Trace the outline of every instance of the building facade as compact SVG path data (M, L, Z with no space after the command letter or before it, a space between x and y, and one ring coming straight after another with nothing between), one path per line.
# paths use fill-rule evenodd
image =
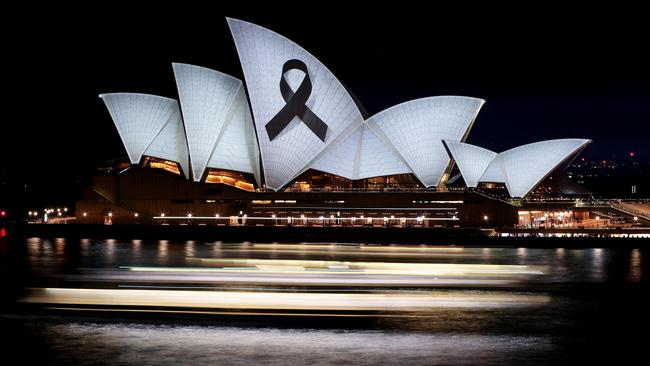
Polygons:
M288 224L316 224L449 226L458 225L507 225L517 221L517 209L512 204L465 188L474 188L484 183L504 185L511 197L523 198L555 171L571 160L590 141L581 139L567 139L547 141L512 149L499 154L464 143L485 100L461 96L435 96L408 101L368 117L356 97L320 61L301 47L281 35L255 24L228 18L228 23L242 66L245 82L226 74L199 66L176 63L172 65L179 99L135 93L100 94L114 122L127 152L128 162L120 175L96 177L93 191L78 206L78 212L103 216L112 209L110 222L118 218L117 211L128 212L141 220L183 219L221 215L263 224L270 218ZM448 184L456 160L466 186L459 187Z

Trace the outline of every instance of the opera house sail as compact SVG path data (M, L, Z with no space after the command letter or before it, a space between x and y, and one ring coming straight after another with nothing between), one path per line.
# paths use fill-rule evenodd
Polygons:
M257 167L257 152L254 134L250 127L251 121L246 98L242 82L238 79L211 69L187 64L174 63L173 67L180 98L192 167L193 181L202 181L207 168L218 168L253 173L259 185L259 175Z
M229 18L228 22L233 36L246 81L256 128L267 188L280 189L302 172L309 168L324 150L338 139L354 131L364 120L355 102L341 83L321 62L302 48L281 35L251 23Z
M479 98L459 96L435 96L406 101L365 118L365 111L358 101L327 67L306 50L279 34L249 22L228 18L228 23L240 61L245 81L206 67L180 63L172 64L179 100L152 95L132 93L114 93L101 95L125 147L131 164L141 164L149 158L161 159L168 169L198 183L224 183L211 174L239 174L247 190L259 189L280 191L290 186L306 171L317 171L353 182L384 177L407 176L420 187L444 190L455 162L467 187L476 187L485 183L504 184L511 197L524 198L555 170L564 166L590 142L585 139L565 139L537 142L499 153L464 143L485 101Z
M111 115L132 164L138 164L144 155L155 157L176 162L180 165L185 176L189 178L188 154L186 141L178 101L171 99L154 95L131 93L113 93L100 95Z
M560 139L537 142L517 147L498 154L476 146L452 141L444 141L451 155L456 161L468 187L477 187L479 183L504 183L511 197L523 198L545 178L564 163L573 158L589 144L592 140L584 139Z

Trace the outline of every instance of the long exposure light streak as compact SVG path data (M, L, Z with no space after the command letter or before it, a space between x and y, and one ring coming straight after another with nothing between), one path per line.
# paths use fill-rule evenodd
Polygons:
M229 309L319 310L356 311L422 311L440 308L488 308L521 307L546 304L551 300L548 296L537 294L508 294L489 292L477 292L471 293L455 291L433 292L404 294L399 293L296 293L225 291L199 291L99 289L53 288L34 289L23 301L28 303L109 306L157 306L177 308Z

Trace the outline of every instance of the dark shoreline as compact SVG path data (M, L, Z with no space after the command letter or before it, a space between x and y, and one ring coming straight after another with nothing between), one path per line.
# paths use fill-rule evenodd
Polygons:
M638 248L650 245L650 238L630 238L608 237L607 234L619 232L615 230L600 230L601 237L503 237L495 235L495 231L491 229L473 228L387 228L365 227L332 227L236 226L214 226L130 225L55 224L45 225L40 224L19 225L6 226L7 238L31 238L29 237L79 239L88 238L99 239L186 240L218 241L227 242L282 242L287 243L322 242L384 244L419 245L450 245L474 247L584 248L595 247L628 248Z

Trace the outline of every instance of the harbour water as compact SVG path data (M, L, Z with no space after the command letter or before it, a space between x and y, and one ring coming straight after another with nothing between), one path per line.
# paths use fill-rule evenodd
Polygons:
M43 239L32 238L21 242L1 241L2 275L2 312L0 322L7 353L20 362L36 361L46 364L194 364L266 364L273 365L296 364L435 364L474 365L599 363L611 359L625 365L646 356L644 334L648 327L648 253L646 249L478 248L415 246L403 247L324 243L313 244L140 241ZM130 294L128 298L115 297L113 291ZM221 302L230 295L236 303Z

